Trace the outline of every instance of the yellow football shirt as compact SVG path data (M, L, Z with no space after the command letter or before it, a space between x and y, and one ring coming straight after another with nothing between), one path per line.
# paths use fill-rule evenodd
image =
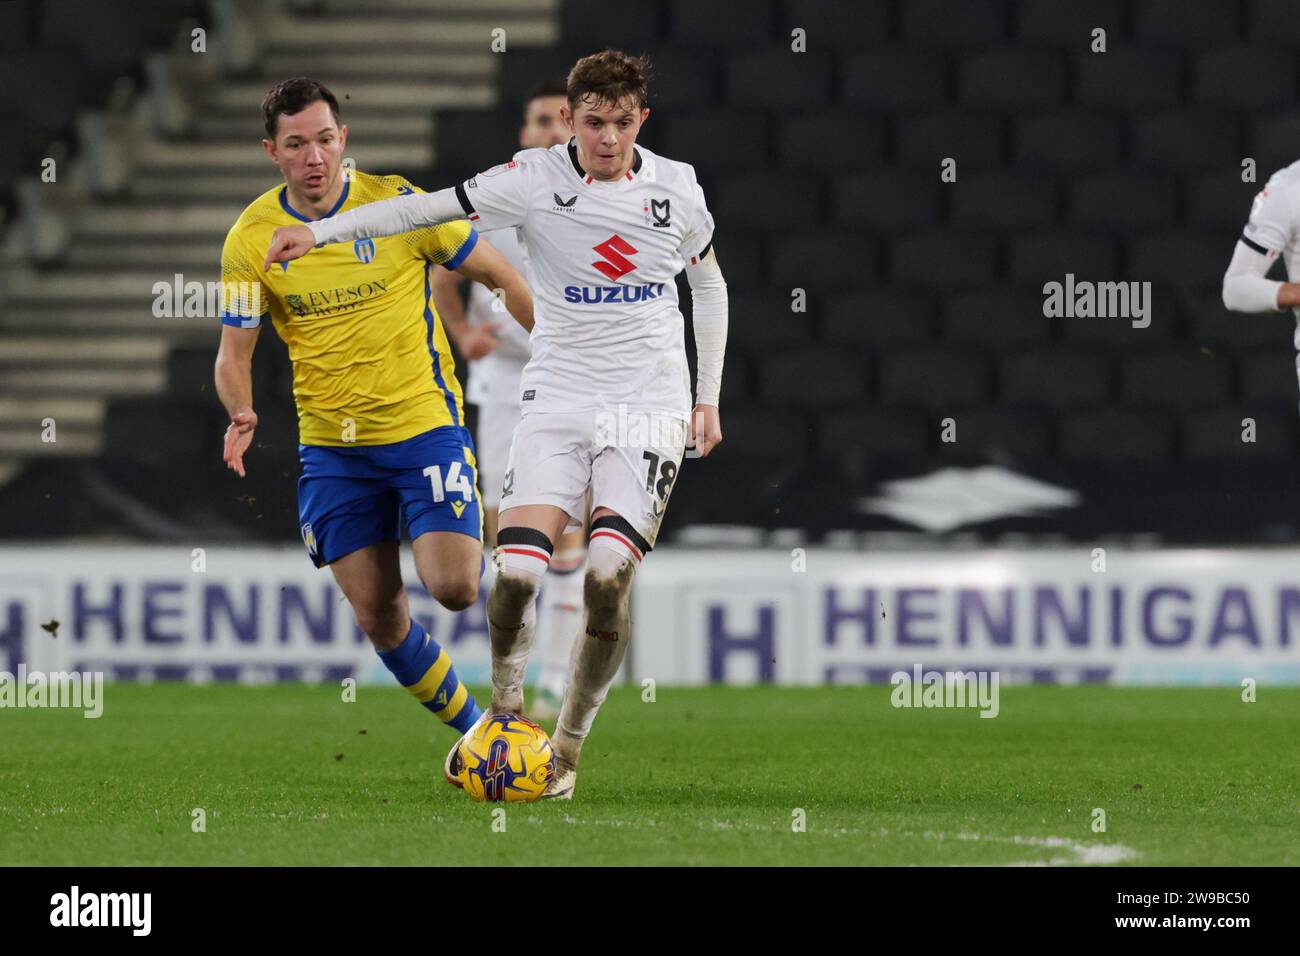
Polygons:
M298 412L300 443L310 445L374 445L398 442L437 427L463 424L463 398L446 334L430 299L429 271L438 264L455 269L472 251L478 236L469 222L460 220L389 237L328 245L265 273L261 268L275 228L312 220L291 207L283 184L263 194L245 209L226 237L222 256L223 324L256 329L269 314L286 345L293 365L293 389ZM330 215L371 202L418 190L401 176L378 176L345 170L345 188Z

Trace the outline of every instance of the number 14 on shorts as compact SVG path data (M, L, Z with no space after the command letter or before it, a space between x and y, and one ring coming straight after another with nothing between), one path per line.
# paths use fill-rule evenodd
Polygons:
M443 502L448 494L459 493L465 501L473 500L474 495L472 482L468 474L464 472L460 461L452 461L446 466L447 470L445 482L439 465L431 465L423 469L423 474L430 478L433 502Z

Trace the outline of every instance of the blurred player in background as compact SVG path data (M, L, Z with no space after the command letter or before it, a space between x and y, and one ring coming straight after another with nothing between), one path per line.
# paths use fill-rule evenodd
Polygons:
M492 713L521 713L527 660L535 629L537 592L561 533L580 524L589 489L593 506L584 589L585 631L577 644L553 743L557 770L544 796L571 799L583 744L625 654L630 635L629 594L637 566L654 544L689 437L703 457L722 439L718 406L727 324L727 290L712 244L714 225L693 168L635 145L648 114L648 61L608 49L578 61L568 75L564 121L574 134L567 146L527 150L451 189L374 204L319 222L276 230L263 267L307 255L319 243L343 242L466 218L488 229L521 228L538 312L530 359L521 381L523 416L513 436L504 484L488 618L493 656ZM694 409L674 277L684 269L691 287L698 368ZM449 752L445 772L453 784L459 768L459 743Z
M459 294L465 277L460 270L436 269L431 277L434 303L447 330L471 365L465 400L479 409L475 437L484 515L485 541L490 548L496 544L497 512L513 432L521 417L520 380L530 354L529 334L506 314L504 304L481 284L471 284L466 305ZM563 533L549 565L546 585L539 598L537 645L542 669L528 715L537 720L549 721L557 719L572 648L582 625L582 568L585 562L585 538L581 527ZM518 137L521 148L546 148L567 143L570 135L561 115L566 102L566 82L557 79L540 84L525 100L523 122ZM515 228L505 228L484 234L519 272L526 274L526 254Z
M345 171L342 162L348 138L333 93L315 80L297 77L275 86L264 99L265 149L286 180L249 204L227 235L222 260L224 294L222 339L215 369L217 393L231 417L224 448L225 464L241 476L258 419L253 409L251 359L264 322L269 315L289 349L298 414L302 473L298 488L302 537L315 566L329 566L364 631L395 678L442 721L464 733L482 712L456 674L448 655L410 615L399 564L399 527L406 523L419 576L431 595L450 611L474 605L483 562L474 445L463 423L462 397L446 335L430 302L428 274L434 263L459 271L490 288L503 288L513 314L526 329L532 326L532 300L522 276L465 221L420 228L389 238L335 246L308 260L261 272L262 254L276 228L416 191L404 178Z

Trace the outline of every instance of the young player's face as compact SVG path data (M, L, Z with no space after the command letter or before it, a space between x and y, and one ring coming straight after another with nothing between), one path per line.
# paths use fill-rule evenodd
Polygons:
M589 97L578 104L571 117L571 121L581 164L595 179L612 180L623 175L631 168L634 156L633 147L640 129L649 114L649 108L638 109L634 101L625 100L617 104L595 102ZM568 121L568 109L565 105L564 112Z
M328 104L318 100L295 114L281 114L278 118L275 142L263 141L272 159L281 170L285 180L293 194L308 202L318 202L332 193L339 181L347 135L347 127L338 125Z
M520 132L520 145L524 148L548 148L555 145L566 143L571 135L563 119L562 115L565 105L565 96L537 96L527 104L523 126Z

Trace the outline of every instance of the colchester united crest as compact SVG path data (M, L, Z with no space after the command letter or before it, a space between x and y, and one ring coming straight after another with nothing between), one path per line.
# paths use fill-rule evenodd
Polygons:
M316 542L310 522L302 525L301 532L304 543L307 548L312 555L317 554Z
M363 263L369 263L375 258L375 245L373 239L366 238L354 241L354 252L359 261Z

